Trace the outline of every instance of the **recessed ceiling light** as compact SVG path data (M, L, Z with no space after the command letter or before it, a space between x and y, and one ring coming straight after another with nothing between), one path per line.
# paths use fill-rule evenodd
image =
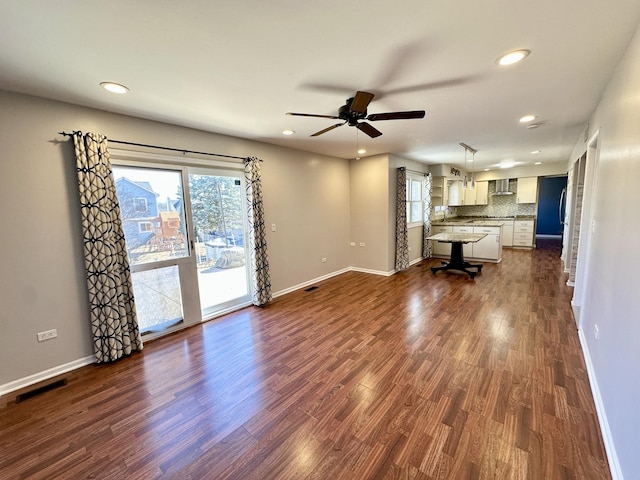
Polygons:
M534 129L539 127L541 125L536 123L535 124L531 124L526 127L528 129Z
M484 171L486 172L491 170L489 168L485 168Z
M507 168L511 168L515 165L513 164L515 163L511 162L500 163L500 168L504 168L503 169Z
M359 149L357 153L360 154L365 154L366 152L366 150L364 149Z
M543 163L541 162L535 162L534 165L540 165Z
M102 88L110 92L120 94L124 94L129 92L129 89L125 86L117 83L111 82L103 82L99 84Z
M537 117L534 115L526 115L522 117L521 117L519 121L521 123L527 123L532 121Z
M542 152L539 150L535 150L530 152L532 154L538 154Z
M511 65L519 62L525 58L530 54L529 50L524 49L522 50L518 50L510 52L498 58L496 62L500 65L503 66Z
M288 129L287 129L280 132L284 135L289 136L294 134L295 132L295 131Z

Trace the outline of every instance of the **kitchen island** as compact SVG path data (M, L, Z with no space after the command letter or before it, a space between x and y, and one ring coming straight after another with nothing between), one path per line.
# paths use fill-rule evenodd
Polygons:
M503 228L503 222L495 220L483 219L473 219L462 217L456 217L450 220L433 222L431 232L433 235L441 233L472 234L484 234L483 239L475 243L468 243L463 246L463 253L466 258L499 263L502 258ZM433 242L432 256L440 258L447 258L450 253L448 244L443 243L439 243Z
M463 251L463 244L470 244L478 242L487 236L486 234L474 233L439 233L426 238L429 240L451 244L450 257L449 263L444 261L442 267L432 267L431 269L434 274L441 270L454 270L466 273L473 279L482 268L482 264L470 264L464 260ZM472 267L476 271L470 270Z

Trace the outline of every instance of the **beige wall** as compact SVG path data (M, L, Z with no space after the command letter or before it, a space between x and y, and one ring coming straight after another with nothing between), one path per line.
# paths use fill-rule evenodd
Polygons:
M580 332L601 419L605 441L608 444L614 478L637 478L640 467L640 457L637 453L640 436L640 328L640 282L638 275L640 268L640 251L638 244L640 225L638 210L640 203L640 69L640 33L639 29L604 92L600 102L589 122L589 140L598 132L599 157L593 185L585 187L585 199L590 196L592 217L583 219L583 225L590 227L581 229L588 237L589 247L584 256L585 283L580 308ZM586 149L584 139L580 138L568 162L576 160ZM594 334L594 327L597 323L599 330L598 340Z
M273 291L277 292L349 267L350 207L349 162L345 160L109 113L47 100L0 91L0 143L3 147L0 162L0 194L2 234L0 238L1 263L0 288L0 386L85 358L93 354L88 322L87 295L84 271L73 152L70 142L56 133L77 129L102 133L111 138L195 150L262 158L264 200ZM39 344L35 333L54 328L58 330L58 338ZM271 223L276 223L277 231L271 233Z
M381 273L389 272L388 261L388 238L387 233L390 227L388 212L389 187L388 182L388 167L389 161L387 155L378 155L350 161L351 232L351 242L355 242L355 246L351 248L351 265L356 268ZM361 247L362 242L365 246Z

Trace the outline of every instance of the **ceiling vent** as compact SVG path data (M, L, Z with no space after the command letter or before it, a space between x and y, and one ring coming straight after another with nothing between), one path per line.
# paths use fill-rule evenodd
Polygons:
M495 195L511 195L515 192L513 192L509 190L509 179L498 179L500 180L496 180L496 190L494 194Z

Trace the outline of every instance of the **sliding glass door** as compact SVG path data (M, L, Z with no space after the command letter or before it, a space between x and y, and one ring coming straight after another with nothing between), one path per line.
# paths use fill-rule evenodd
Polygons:
M191 215L194 232L198 282L201 308L203 319L229 307L250 301L247 263L247 251L245 247L245 209L243 181L240 174L202 169L191 169L189 173L189 186L191 205Z
M239 171L220 171L176 165L151 165L140 162L114 163L113 170L120 207L130 264L139 325L143 334L150 335L192 324L249 303L250 296L247 269L247 253L244 247L246 219L243 180Z

